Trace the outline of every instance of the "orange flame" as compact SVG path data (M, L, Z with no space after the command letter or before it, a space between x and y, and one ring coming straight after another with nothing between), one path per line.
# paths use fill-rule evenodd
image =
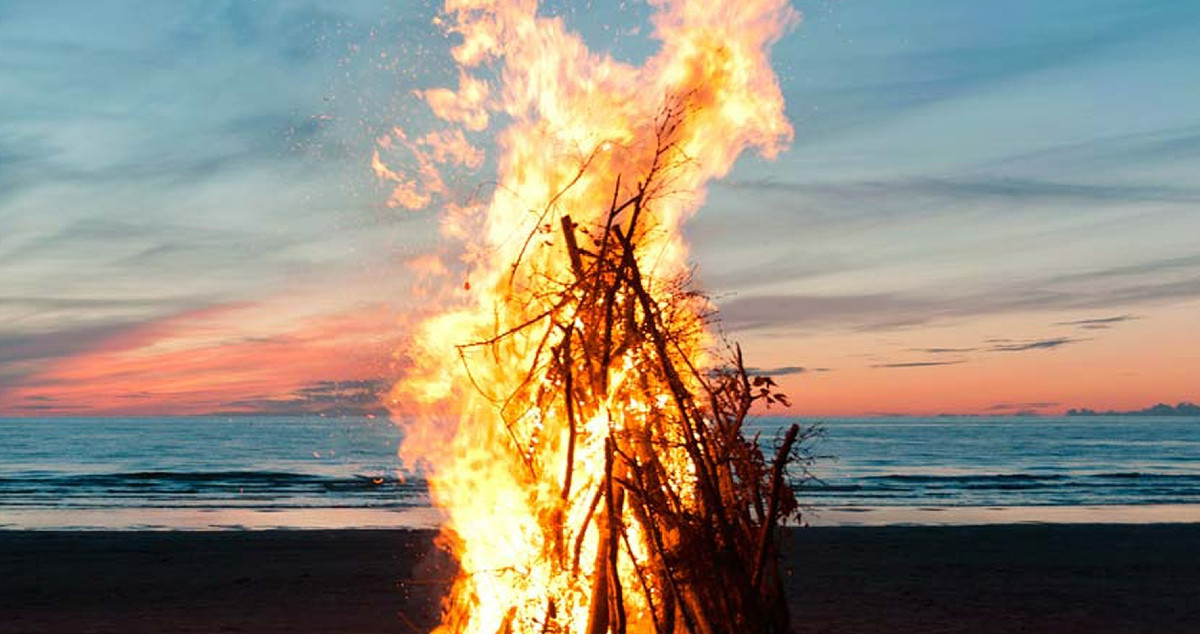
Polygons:
M447 164L480 164L481 158L460 131L478 131L501 118L509 124L497 136L497 188L484 209L448 207L444 232L470 241L471 282L462 293L462 306L425 320L407 351L413 371L393 389L391 399L406 428L403 456L426 459L437 468L429 477L432 499L447 515L444 537L462 565L442 632L584 631L591 607L588 580L551 561L546 524L560 522L587 562L595 558L598 538L586 529L589 505L605 469L605 439L612 429L634 425L667 396L639 390L628 378L637 371L637 359L617 360L606 399L589 407L569 462L565 413L537 407L525 386L550 379L536 364L540 337L517 332L501 347L463 348L456 345L489 340L546 314L546 291L571 275L571 261L553 222L567 213L581 228L603 223L615 193L624 196L666 161L670 164L655 188L654 229L642 237L638 266L658 280L671 280L687 273L687 250L677 228L702 202L707 181L725 175L741 152L752 146L771 158L792 138L780 90L769 64L769 48L799 18L784 0L651 0L659 52L638 67L593 52L557 18L539 15L536 0L447 0L443 25L463 39L452 53L462 70L458 92L432 89L421 94L436 115L454 126L413 143L398 129L380 142L385 151L398 141L414 154L418 165L412 178L389 169L376 151L371 164L381 177L396 183L392 204L419 209L447 191L436 167ZM646 597L635 594L627 599L630 631L650 631ZM701 330L681 342L690 358L702 358L707 341ZM704 305L681 306L674 319L699 323ZM568 473L549 467L532 478L526 463L535 452L540 465L573 465ZM685 460L666 461L681 481L688 478ZM575 483L567 500L559 500L566 479ZM664 113L675 113L677 125L664 129ZM519 447L510 431L515 425L525 432ZM645 545L637 538L629 546L634 557ZM494 87L472 72L500 78ZM547 614L546 597L555 597L553 616ZM662 285L649 291L664 298Z

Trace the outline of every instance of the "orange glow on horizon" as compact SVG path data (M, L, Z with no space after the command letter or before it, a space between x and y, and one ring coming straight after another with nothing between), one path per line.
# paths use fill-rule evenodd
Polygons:
M45 366L13 388L0 392L0 411L30 415L143 416L206 415L216 413L269 413L276 407L297 412L320 410L320 403L306 404L296 398L298 392L322 382L370 381L394 374L389 349L396 344L397 323L392 311L367 306L325 314L301 316L287 314L287 301L221 305L179 314L136 326L101 341L98 345ZM21 408L36 403L37 409Z
M1028 408L1052 416L1073 407L1123 411L1142 409L1158 402L1200 401L1196 378L1200 373L1200 339L1180 342L1178 332L1195 332L1200 306L1193 304L1157 307L1134 322L1088 335L1092 340L1059 349L1015 354L976 355L965 363L944 366L889 369L870 367L880 360L929 360L905 351L909 344L894 344L900 353L885 349L878 334L825 332L772 336L751 332L734 335L759 366L811 365L829 369L775 377L793 402L792 408L772 408L759 414L825 417L894 414L921 416L944 414L1002 415ZM256 398L286 398L295 390L320 380L365 380L395 376L396 362L389 353L406 334L393 309L340 310L309 316L289 314L290 308L279 301L214 306L153 321L118 333L0 389L0 415L200 415L229 410L221 404ZM1022 330L1021 326L1006 323L990 331L985 322L924 328L888 335L915 345L947 338L969 344L986 332ZM410 262L423 275L443 280L448 273L440 259L426 254ZM1059 318L1052 315L1038 321L1020 318L1030 328ZM265 336L270 327L280 330L276 337ZM995 410L1002 403L1017 407Z
M781 336L746 332L741 341L753 358L780 366L811 366L829 369L777 377L794 404L786 413L806 416L939 415L1007 415L1025 411L1054 416L1073 408L1135 412L1160 402L1171 404L1200 401L1200 317L1200 304L1193 302L1143 308L1137 319L1105 329L1073 329L1059 325L1072 314L1028 314L979 318L968 323L937 324L887 332L821 332ZM1014 352L990 351L986 341L999 333L1033 333L1043 339L1069 339L1070 343L1061 347ZM921 347L940 342L963 348L964 352L933 354L919 352ZM874 367L893 362L948 363L923 367Z

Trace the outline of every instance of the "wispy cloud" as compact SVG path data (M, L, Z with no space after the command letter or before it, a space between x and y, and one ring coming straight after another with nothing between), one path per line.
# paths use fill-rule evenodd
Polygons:
M1095 270L1084 273L1048 277L1033 283L1017 285L998 285L987 292L961 293L938 289L923 293L916 291L846 295L779 294L739 296L721 303L721 319L730 331L781 328L818 327L851 330L887 330L982 316L1029 312L1064 312L1076 310L1110 310L1116 308L1145 306L1165 302L1189 301L1200 298L1200 260L1194 263L1180 259L1165 263L1148 263L1144 265ZM1148 273L1161 268L1172 268L1172 275L1165 279L1133 277L1133 271Z
M323 380L298 388L285 396L274 398L251 398L230 401L219 407L226 413L244 414L293 415L306 414L345 415L387 414L383 399L391 385L390 381L382 379L365 380Z
M1190 162L1200 159L1200 125L1187 125L1175 127L1104 136L1083 141L1058 145L1029 152L1021 152L981 166L985 168L998 169L1018 168L1024 171L1057 171L1068 165L1078 170L1120 167L1131 165L1166 164L1177 162Z
M1062 404L1058 402L1052 402L1045 401L1041 402L998 403L987 407L985 411L1005 412L1039 410L1057 407Z
M1138 317L1126 314L1112 317L1084 319L1058 322L1054 325L1065 326L1073 326L1090 330L1096 330L1111 329L1113 325L1138 319Z
M1128 282L1129 278L1153 279L1164 274L1191 276L1200 276L1200 255L1192 254L1172 257L1158 257L1130 264L1096 267L1088 270L1064 274L1049 278L1049 283L1067 283L1099 281Z
M770 322L789 321L806 325L842 320L847 328L881 328L1004 312L1132 309L1139 305L1200 298L1200 261L1185 236L1199 229L1200 187L1154 184L1114 185L978 178L971 180L908 179L903 181L810 184L744 181L731 185L769 211L755 222L743 222L732 210L727 218L700 219L701 248L719 237L722 249L737 248L739 244L768 246L744 249L700 269L702 279L722 291L736 290L740 295L720 301L733 327L767 327ZM1130 235L1128 245L1113 253L1112 235ZM716 197L720 205L746 204L740 196ZM953 275L943 263L961 262L961 274ZM781 307L773 317L764 313L768 303ZM880 282L896 278L890 288ZM1051 260L1051 250L1062 252Z
M954 365L962 364L968 361L961 359L959 360L937 361L896 362L892 363L886 363L871 365L872 368L915 368Z
M765 368L749 367L745 369L747 374L752 375L782 376L796 375L810 373L823 373L832 371L832 369L819 367L813 368L798 366L781 366L777 367L769 367Z
M1061 182L1023 178L995 176L988 178L976 177L940 178L913 178L887 181L791 182L771 180L724 181L723 186L730 189L760 193L783 193L815 200L843 199L861 202L873 200L904 199L910 200L937 199L946 202L988 200L1035 202L1059 202L1109 204L1128 202L1157 202L1192 203L1200 202L1200 188L1170 185L1108 184Z
M78 355L87 355L113 345L149 326L146 322L130 321L119 321L110 323L86 324L75 327L66 327L43 332L19 332L0 336L0 402L5 391L21 385L29 377L35 375L50 365Z
M1043 350L1052 349L1088 340L1068 337L1058 337L1056 338L1046 339L1015 343L1002 343L992 346L989 350L997 352L1019 352L1035 350Z
M884 328L922 321L930 303L922 298L908 297L896 294L879 294L829 296L815 295L773 295L737 297L721 304L721 322L733 330L746 330L775 327L780 325L797 326L802 325L846 323L852 326L868 321L871 328Z

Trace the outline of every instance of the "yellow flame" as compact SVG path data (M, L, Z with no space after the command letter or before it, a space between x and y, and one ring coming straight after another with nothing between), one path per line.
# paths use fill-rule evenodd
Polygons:
M572 273L556 220L566 214L583 228L603 223L618 183L625 194L663 161L664 134L671 151L654 193L653 230L642 235L639 266L652 277L649 293L665 298L664 283L687 273L687 250L677 228L702 203L706 182L726 174L739 154L751 146L772 157L792 138L779 86L769 64L769 48L798 18L784 0L651 0L659 52L638 67L593 52L560 19L539 15L535 0L448 0L439 23L463 38L452 54L462 70L458 90L433 89L420 94L449 128L413 142L398 128L379 142L384 152L402 144L417 160L412 175L393 172L375 152L371 166L381 178L395 183L391 204L420 209L447 190L436 168L445 164L480 165L482 157L460 130L478 131L502 117L508 126L495 136L498 150L495 193L482 209L448 207L443 229L449 236L472 241L470 282L459 308L426 319L406 353L413 368L390 396L407 428L402 456L427 460L437 468L428 476L432 496L447 518L443 538L462 564L441 632L583 632L592 606L587 572L579 575L561 554L578 545L580 562L594 561L599 540L586 521L605 469L605 439L615 431L647 425L670 396L636 385L642 359L630 354L614 365L608 388L585 411L575 444L570 496L562 500L569 430L561 406L538 408L529 385L556 381L535 364L543 333L520 330L490 346L458 347L492 339L547 312L547 291ZM670 318L697 327L681 344L693 359L703 355L702 303L679 305ZM649 632L648 598L634 587L626 598L630 632ZM668 458L663 462L679 482L690 481L688 460ZM628 547L635 559L646 556L644 537L637 533ZM678 125L664 132L664 112ZM475 74L486 72L500 80L492 84ZM554 598L554 616L547 615L547 597ZM554 534L565 535L566 545L551 542ZM634 574L626 557L620 573Z

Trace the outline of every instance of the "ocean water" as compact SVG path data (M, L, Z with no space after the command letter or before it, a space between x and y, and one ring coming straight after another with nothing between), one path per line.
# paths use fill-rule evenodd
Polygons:
M263 417L206 418L102 418L0 419L0 528L314 528L420 526L436 523L436 517L427 517L430 503L423 481L400 478L397 451L401 433L389 420L377 418Z
M237 418L95 419L0 419L0 528L230 529L434 526L440 521L421 479L403 476L397 452L401 432L387 420L366 418ZM809 522L830 524L965 523L1025 521L1200 521L1200 417L1007 417L1003 418L828 419L821 422L826 434L812 449L819 456L810 479L796 482ZM759 418L751 429L769 442L790 419Z

